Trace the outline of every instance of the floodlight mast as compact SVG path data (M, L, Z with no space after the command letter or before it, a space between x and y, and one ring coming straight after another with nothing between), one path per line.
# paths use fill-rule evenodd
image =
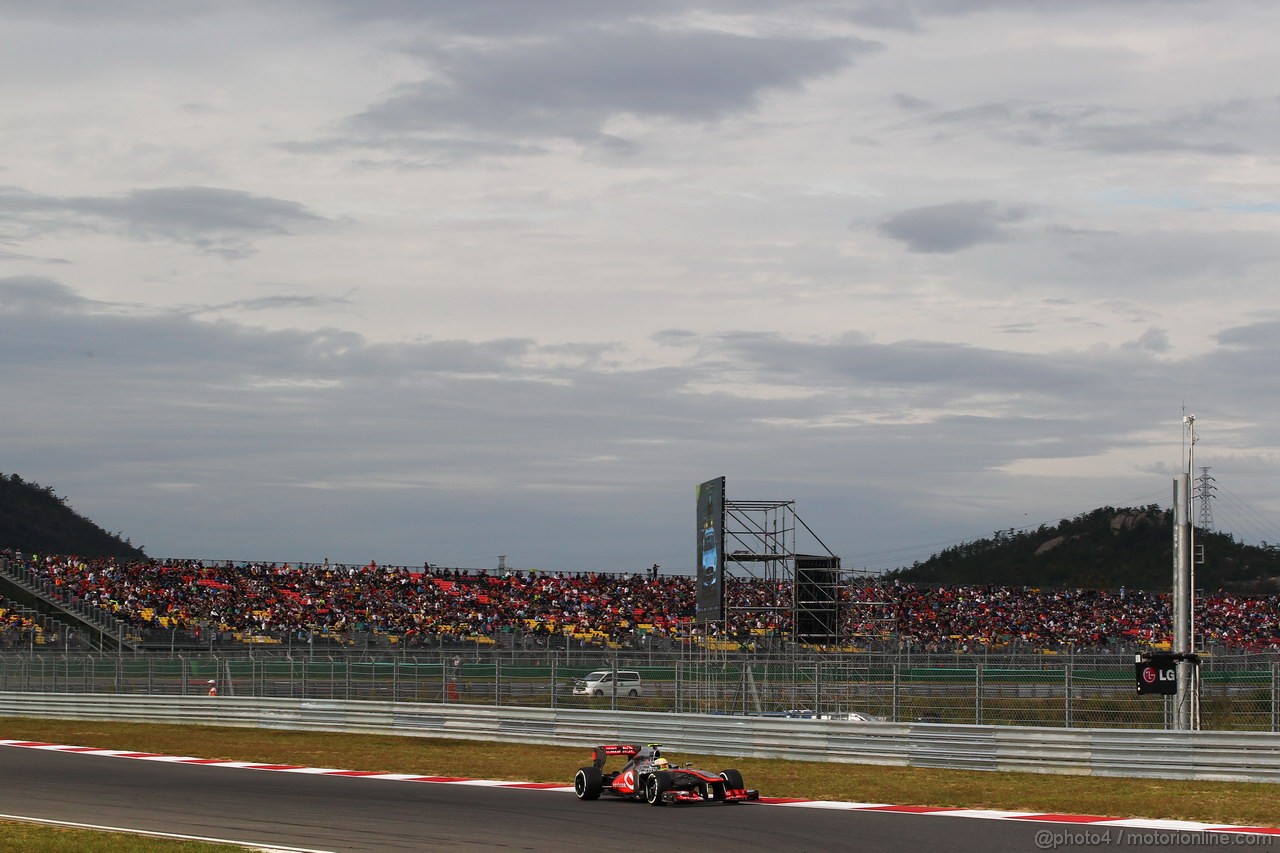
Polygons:
M1174 482L1174 531L1173 648L1177 668L1177 690L1174 701L1173 725L1175 730L1192 730L1199 727L1199 710L1198 669L1195 665L1194 650L1194 579L1193 556L1194 552L1193 499L1190 486L1194 460L1194 448L1198 437L1194 429L1195 415L1189 414L1183 418L1187 468Z

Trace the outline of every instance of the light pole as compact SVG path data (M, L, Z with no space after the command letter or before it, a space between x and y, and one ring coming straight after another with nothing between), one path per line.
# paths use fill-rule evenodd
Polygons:
M1193 730L1199 727L1198 690L1198 670L1194 653L1194 580L1193 557L1194 552L1193 499L1190 488L1191 474L1194 463L1194 448L1197 438L1194 427L1195 415L1185 415L1183 421L1185 429L1184 440L1187 451L1187 469L1175 480L1174 499L1174 519L1173 651L1177 668L1177 691L1175 697L1173 721L1175 730Z

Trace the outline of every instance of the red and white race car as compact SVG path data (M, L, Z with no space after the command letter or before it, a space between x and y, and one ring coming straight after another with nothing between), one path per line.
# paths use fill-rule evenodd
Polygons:
M624 799L643 800L654 806L690 803L717 803L730 804L759 799L759 791L745 788L740 771L727 769L717 773L696 769L689 765L679 766L672 764L662 757L659 744L633 745L628 743L596 746L592 752L592 765L577 770L574 783L575 795L582 800L597 800L602 794ZM617 772L605 772L604 767L610 756L625 756L627 762Z

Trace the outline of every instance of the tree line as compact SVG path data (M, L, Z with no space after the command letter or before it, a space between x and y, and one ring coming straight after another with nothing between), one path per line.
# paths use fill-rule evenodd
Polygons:
M960 584L1105 589L1125 587L1155 591L1171 588L1173 575L1172 512L1155 505L1132 508L1101 507L1051 526L997 531L988 537L949 547L926 559L888 574L909 582L947 585ZM1203 563L1196 564L1196 586L1202 590L1265 593L1280 591L1280 550L1274 545L1251 546L1236 541L1231 534L1196 529L1197 552L1203 548Z

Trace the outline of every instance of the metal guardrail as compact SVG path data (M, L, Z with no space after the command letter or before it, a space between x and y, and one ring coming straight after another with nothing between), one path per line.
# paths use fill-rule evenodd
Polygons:
M608 742L664 742L672 751L730 756L939 768L1103 776L1280 783L1280 740L1271 733L1080 729L917 723L872 723L829 720L508 707L348 700L31 693L0 692L0 716L127 721L433 737L586 747Z

